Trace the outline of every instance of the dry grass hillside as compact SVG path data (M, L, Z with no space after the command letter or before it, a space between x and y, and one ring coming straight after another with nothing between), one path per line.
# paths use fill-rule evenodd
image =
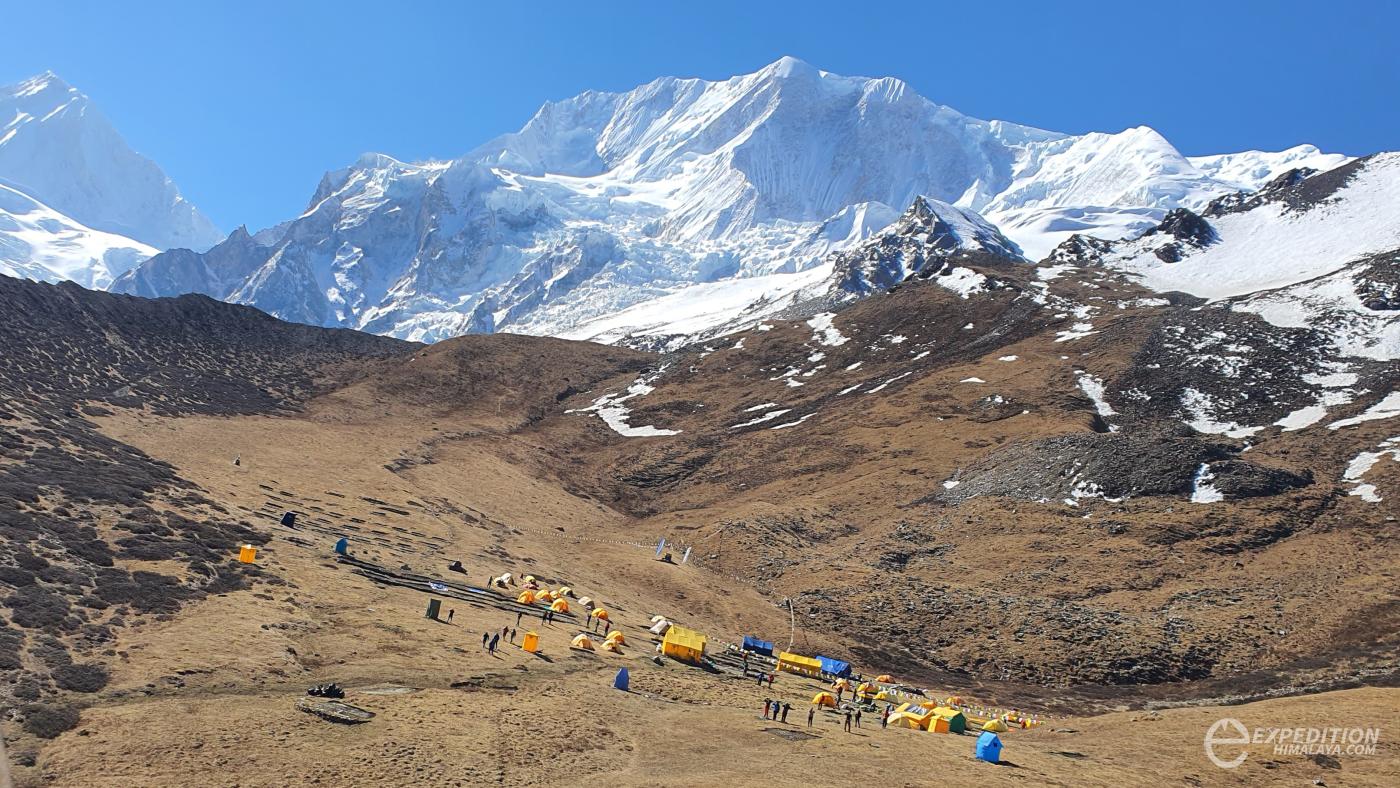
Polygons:
M1077 275L1041 288L1006 271L996 287L967 300L931 282L905 286L821 320L778 321L666 358L620 348L525 337L467 337L430 347L278 323L257 312L194 298L150 302L0 279L6 324L0 416L0 581L6 742L18 785L562 785L603 778L617 785L724 784L757 776L770 785L935 784L951 780L989 784L1392 784L1400 759L1395 672L1395 562L1392 510L1347 494L1335 479L1353 447L1385 438L1384 421L1364 422L1361 434L1266 435L1252 445L1182 429L1149 412L1098 413L1080 378L1126 379L1157 362L1144 349L1193 307L1155 304L1121 283ZM819 682L785 673L762 688L723 652L746 633L840 657L938 696L1041 714L1044 726L1005 733L1004 766L973 760L973 737L881 728L872 714L848 734L831 711L805 717ZM1334 758L1279 754L1257 744L1242 767L1221 771L1204 758L1201 736L1222 715L1256 726L1381 726L1376 754ZM503 571L573 588L575 608L549 622L488 582ZM710 668L653 658L652 615L708 633ZM308 686L336 681L373 720L344 726L298 710ZM586 595L607 608L626 641L619 653L568 648L589 625L576 601ZM1194 475L1203 462L1217 469L1225 501L1191 504ZM1091 335L1057 313L1054 299L1099 301ZM654 559L661 536L693 550L684 566ZM759 715L765 696L793 704L786 724ZM625 429L650 425L676 434L626 438L601 418ZM481 638L504 627L518 632L491 655ZM1370 482L1394 491L1395 468L1378 466ZM540 634L540 654L518 648L526 630ZM618 667L631 670L630 692L611 688ZM241 544L259 548L254 564L236 561ZM1108 491L1087 495L1084 468ZM423 616L430 598L443 601L439 620ZM350 557L331 550L344 535Z

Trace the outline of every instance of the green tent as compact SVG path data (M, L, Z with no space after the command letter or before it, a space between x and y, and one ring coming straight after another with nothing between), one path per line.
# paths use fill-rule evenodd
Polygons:
M941 706L933 709L933 713L938 716L947 720L949 733L959 734L965 732L967 727L966 717L962 711L948 707Z

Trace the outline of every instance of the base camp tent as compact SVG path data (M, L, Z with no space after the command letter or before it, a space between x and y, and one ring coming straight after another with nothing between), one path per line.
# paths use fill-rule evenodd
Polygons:
M948 707L937 707L932 710L932 713L947 720L950 733L962 733L966 730L967 724L965 715L959 710Z
M672 625L666 632L662 642L662 653L677 660L694 663L698 663L703 657L707 639L705 635L684 627Z
M604 621L609 620L610 616L607 610L601 608L597 608L591 611L591 616Z
M981 728L982 731L987 731L999 733L1008 731L1009 729L1007 725L1002 721L998 719L993 719L987 721Z
M876 677L875 681L882 683L888 683L892 681L892 677L887 674L882 674Z
M842 678L850 676L852 670L850 664L847 662L819 655L815 658L820 662L822 672L838 678Z
M975 758L991 763L998 763L1002 745L1000 738L994 732L983 732L977 740L975 747Z
M569 606L566 600L562 598L558 598L553 601L550 606L550 611L565 613L569 612Z
M896 712L891 714L888 720L889 727L898 727L923 730L927 730L927 721L922 719L917 715L904 712Z
M821 663L816 659L788 652L781 652L778 657L777 670L812 677L819 677L821 670Z
M593 650L593 641L585 634L579 634L573 638L570 644L571 648L587 650Z
M828 692L821 692L814 696L812 700L812 705L835 708L836 701L833 695Z
M614 641L620 645L625 645L625 636L621 630L612 630L606 637L606 641Z
M663 635L671 628L672 624L664 619L653 624L649 629L650 632L656 635Z
M762 640L752 636L744 636L742 646L742 650L771 657L773 654L773 643Z
M528 589L521 592L521 593L517 598L517 602L523 604L533 604L536 600L536 596L534 592Z

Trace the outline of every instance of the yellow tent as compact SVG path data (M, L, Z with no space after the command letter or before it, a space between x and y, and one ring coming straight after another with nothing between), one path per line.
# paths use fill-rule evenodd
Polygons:
M839 688L846 689L850 688L851 684L849 680L845 678L837 678L832 685L833 689Z
M811 702L814 705L834 708L837 705L834 697L830 692L821 692L814 696Z
M533 604L536 600L536 596L534 592L529 590L524 590L517 598L517 602L523 604Z
M698 662L703 657L707 639L705 635L687 628L673 625L667 630L662 642L662 653L675 659L688 662Z
M609 620L610 616L607 610L602 608L598 608L593 610L591 614L592 616L601 620Z
M936 716L932 711L910 703L904 703L899 706L890 718L890 724L896 724L896 717L899 717L898 724L904 727L928 730L932 721Z
M878 701L886 701L891 700L893 696L889 693L885 691L881 691L875 694L874 699Z
M950 733L950 728L949 719L946 717L934 715L928 729L930 732L939 733Z
M556 596L572 596L573 591L571 587L567 586L561 586L556 592Z
M621 642L613 639L607 639L602 643L601 648L607 651L620 653L620 648Z
M813 677L820 677L821 665L820 660L788 652L780 652L777 664L777 670Z
M916 715L904 712L898 712L891 714L887 724L891 727L900 727L919 730L926 730L926 722Z
M555 612L561 612L566 613L570 610L568 603L564 598L554 599L550 606L550 609Z
M1000 733L1009 731L1008 726L1000 720L996 719L993 719L986 722L981 729L984 731L988 731Z
M882 674L876 677L876 682L884 683L888 683L892 681L891 675L886 674Z
M612 630L606 637L606 641L615 641L619 644L625 644L625 638L621 630Z
M549 590L545 589L540 591L536 594L536 599L543 602L551 602L555 599L555 595Z
M587 650L593 650L593 642L586 634L580 634L572 639L570 646L571 648Z
M868 682L862 682L857 688L857 693L861 695L873 695L878 689L872 684Z
M523 582L528 583L532 583L536 582L535 576L531 575L527 575L523 577Z
M933 709L939 707L940 705L938 702L929 700L931 701L924 701L919 704L922 708L927 709Z
M534 653L538 651L539 647L539 638L537 633L531 631L524 634L522 645L522 649L527 652Z

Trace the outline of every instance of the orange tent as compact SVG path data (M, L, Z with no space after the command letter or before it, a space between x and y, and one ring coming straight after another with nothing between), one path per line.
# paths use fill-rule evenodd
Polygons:
M586 634L578 634L571 642L570 647L575 649L588 650L593 650L593 642Z
M625 644L625 638L621 630L614 630L608 634L606 638L607 641L614 641L620 645Z
M550 607L551 610L555 612L560 612L567 613L569 610L568 602L564 599L561 598L554 600Z
M607 610L602 608L598 608L593 610L591 614L592 616L601 620L609 620L610 616Z
M523 590L517 598L517 602L523 604L533 604L536 600L536 596L534 592L529 590Z

